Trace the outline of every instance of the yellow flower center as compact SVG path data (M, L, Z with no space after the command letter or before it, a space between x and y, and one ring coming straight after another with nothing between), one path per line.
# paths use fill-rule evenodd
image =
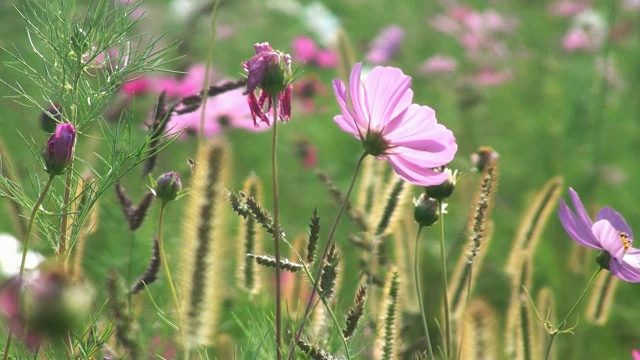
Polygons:
M632 240L630 239L628 234L625 232L619 232L620 239L623 244L624 249L624 253L626 253L631 247Z

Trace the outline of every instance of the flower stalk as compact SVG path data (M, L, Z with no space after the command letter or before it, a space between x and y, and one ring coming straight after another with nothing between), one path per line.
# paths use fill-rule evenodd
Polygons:
M432 346L427 323L425 309L422 297L422 294L420 286L419 265L419 245L418 247L421 232L424 226L419 225L418 230L416 236L414 250L414 280L416 289L416 293L419 305L423 328L425 332L427 347L428 354L430 359L435 359L433 352Z
M294 355L294 350L295 344L301 340L302 332L304 328L307 318L310 313L314 299L319 287L319 279L320 279L324 263L333 242L336 230L344 211L349 203L349 199L355 184L360 167L363 161L368 154L365 151L356 162L350 183L341 206L332 226L329 234L321 257L318 262L319 265L311 293L307 302L300 326L298 328L293 345L290 349L288 357L288 360L292 360Z
M281 280L281 271L280 238L280 231L273 231L274 245L275 267L276 303L276 359L279 360L282 358L282 328L281 299L282 295ZM279 205L277 155L278 105L278 97L274 98L273 115L272 148L271 160L272 166L272 181L273 203L273 221L274 229L279 229Z
M36 216L44 199L48 192L53 182L55 175L51 174L49 177L47 182L40 195L36 201L33 207L28 224L24 243L23 248L21 263L19 273L20 278L23 276L25 267L26 258L30 243L31 236L35 219ZM10 328L3 356L3 360L7 360L11 345L13 333L12 328Z

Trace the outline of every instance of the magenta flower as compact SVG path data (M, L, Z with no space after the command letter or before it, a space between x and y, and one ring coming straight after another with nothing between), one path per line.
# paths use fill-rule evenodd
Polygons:
M633 350L632 352L633 360L640 360L640 351L637 350Z
M428 59L420 65L419 70L421 74L428 75L433 75L446 74L451 73L455 71L457 67L457 62L454 58L446 56L440 55L435 55Z
M411 78L398 69L391 67L375 67L364 80L360 80L362 64L358 63L353 67L350 78L349 88L340 80L333 80L334 93L343 114L333 117L341 128L361 140L366 153L389 161L395 172L403 179L415 184L425 186L441 184L449 178L448 174L432 170L450 162L458 149L453 133L443 125L437 123L434 110L427 106L412 104L413 92L410 88Z
M291 59L290 55L273 49L267 42L254 45L256 55L242 65L248 73L247 90L243 93L248 96L248 103L255 126L258 127L257 117L268 125L270 125L269 112L273 104L273 97L276 96L278 101L278 116L280 120L285 121L290 120L291 108L292 84ZM261 92L259 99L255 94L256 88L260 88Z
M559 217L561 222L569 236L575 240L580 245L595 249L602 250L602 254L597 260L602 267L611 271L613 275L627 282L640 282L640 250L632 247L633 233L622 216L610 207L604 207L598 212L595 224L589 217L577 193L570 187L569 194L575 209L575 213L567 206L563 199L560 200Z
M48 139L46 147L43 153L47 172L52 175L58 175L64 172L71 163L74 156L74 149L76 133L76 130L72 124L68 123L58 123L56 127L55 133Z

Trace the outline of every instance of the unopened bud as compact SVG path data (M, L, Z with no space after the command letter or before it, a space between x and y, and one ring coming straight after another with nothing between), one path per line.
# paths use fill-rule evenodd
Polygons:
M56 124L55 133L48 139L46 147L43 153L45 161L46 171L51 175L58 175L64 172L73 160L76 134L76 130L72 124L68 123Z
M455 188L459 175L456 169L453 173L450 168L446 168L443 172L447 173L450 177L440 185L427 186L425 189L428 196L437 200L441 201L451 196Z
M175 200L182 188L181 181L179 175L175 172L169 172L161 175L156 181L155 186L153 190L157 198L164 202L167 202Z
M435 223L439 220L439 202L435 199L428 196L423 192L418 199L414 199L414 218L418 224L425 227L429 227Z

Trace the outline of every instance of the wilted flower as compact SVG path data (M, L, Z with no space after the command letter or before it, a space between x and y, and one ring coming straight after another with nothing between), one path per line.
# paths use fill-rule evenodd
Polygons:
M155 182L155 186L153 190L156 197L164 202L167 202L175 200L182 188L181 181L179 175L175 172L169 172L161 175Z
M350 78L349 90L341 80L333 80L334 93L343 114L333 117L342 129L361 140L366 153L389 161L395 172L403 179L415 184L424 186L440 184L449 178L448 174L438 172L432 169L446 164L452 160L457 150L457 146L453 133L443 125L437 123L434 110L427 106L412 104L413 92L410 88L411 78L407 76L399 69L391 67L375 67L363 81L361 77L362 63L358 63L353 67Z
M388 62L395 54L399 48L404 38L404 32L403 28L397 25L393 25L383 29L381 32L372 43L371 48L366 57L367 61L374 64L382 64Z
M259 43L254 46L256 53L251 59L243 63L243 66L248 73L248 79L247 88L244 94L248 94L248 101L254 123L257 128L257 118L269 125L268 113L272 106L273 102L273 96L277 96L278 110L280 120L286 121L290 119L291 107L292 85L291 59L290 55L273 49L268 43ZM261 88L261 94L259 100L255 94L255 88ZM265 103L267 103L266 112L264 107Z
M71 163L74 156L74 148L75 144L76 130L72 124L68 123L56 124L55 133L48 139L46 147L43 153L45 161L46 171L51 175L58 175L64 172Z
M621 215L610 207L604 207L598 212L595 224L589 217L577 193L571 187L568 191L576 212L572 211L561 198L558 213L561 222L569 236L580 245L602 251L597 262L604 268L610 270L613 275L627 282L640 282L640 250L632 247L633 237L633 232Z

